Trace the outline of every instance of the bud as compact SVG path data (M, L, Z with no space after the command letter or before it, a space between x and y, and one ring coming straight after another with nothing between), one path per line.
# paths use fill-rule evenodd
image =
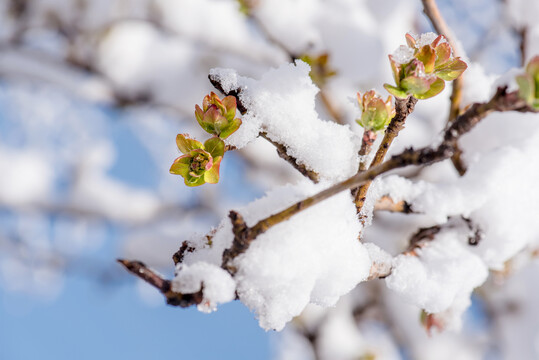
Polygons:
M384 103L383 98L373 90L370 90L363 94L363 97L358 91L357 98L360 109L362 112L361 118L355 121L366 130L379 131L384 129L395 115L395 109L392 103L392 98L390 95Z
M170 173L182 176L186 185L191 187L201 185L205 183L217 183L219 179L219 169L222 158L224 154L225 144L219 137L213 137L209 139L203 144L196 140L189 138L187 134L178 134L176 140L177 145L179 149L184 155L175 159L170 169Z
M519 95L528 105L536 110L539 110L539 55L536 55L529 61L526 67L524 74L517 76L516 80L518 84L519 88Z
M411 95L419 99L424 99L432 97L441 92L445 86L445 81L451 81L456 79L465 71L467 67L466 63L458 58L453 58L451 47L443 35L440 35L433 39L436 34L430 33L426 33L417 38L410 34L406 34L406 40L408 47L402 45L395 54L389 56L391 66L396 85L383 84L386 90L396 97L401 98L405 98Z
M203 106L202 110L197 104L195 107L195 115L198 122L203 129L209 133L217 136L223 139L227 138L239 128L242 122L239 118L235 118L237 106L235 97L231 96L227 96L221 100L213 91L210 95L206 95L203 101Z

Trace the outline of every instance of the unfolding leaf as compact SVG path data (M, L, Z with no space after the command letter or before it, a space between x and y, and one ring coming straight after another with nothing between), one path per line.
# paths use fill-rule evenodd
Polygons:
M214 184L218 182L219 180L219 173L220 165L222 158L223 157L218 157L214 159L214 160L212 168L205 172L204 174L204 178L205 182Z
M395 82L398 87L400 84L402 72L402 65L398 64L394 59L392 55L389 55L390 64Z
M452 81L459 77L467 68L467 64L463 61L458 58L456 58L444 64L440 69L436 70L435 74L440 78L447 81Z
M535 86L534 82L529 74L525 74L516 77L516 80L519 87L519 97L524 100L529 104L532 104L534 100Z
M407 93L414 94L420 94L424 93L428 91L432 82L434 82L429 79L424 77L414 76L407 76L401 83L401 88L406 89Z
M416 41L412 34L408 33L405 35L406 41L408 46L412 48L415 48L416 44Z
M224 154L225 145L223 141L223 140L218 137L213 137L209 139L204 143L204 149L211 154L211 155L214 159L218 157L222 157Z
M189 155L184 155L175 159L169 171L173 174L184 176L188 174L190 170L191 156Z
M232 121L235 118L237 105L236 98L233 96L226 96L222 101L222 103L226 109L225 116L225 117L228 121Z
M436 69L437 69L444 65L444 64L450 60L452 49L451 51L451 47L448 42L440 44L435 48L436 55L435 68Z
M179 150L184 154L188 154L192 151L190 150L199 149L203 149L204 147L202 143L194 139L190 138L188 134L178 134L176 138L176 143Z
M229 122L226 127L222 128L219 135L220 138L225 139L228 137L237 130L241 126L242 122L242 120L238 118L235 118L235 119Z
M398 88L389 84L383 84L384 88L392 95L397 98L404 99L406 99L408 96L407 91L400 88Z
M424 67L426 73L432 73L434 70L435 62L436 58L436 54L434 50L431 46L427 45L425 45L416 53L415 57L420 61L423 63Z
M429 90L421 94L414 94L414 97L421 100L429 98L434 96L440 93L445 87L445 83L442 79L438 78L430 85L430 86Z

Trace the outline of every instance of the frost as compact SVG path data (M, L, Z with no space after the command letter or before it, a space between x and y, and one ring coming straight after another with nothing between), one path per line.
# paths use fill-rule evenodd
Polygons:
M396 49L392 55L393 58L396 63L401 64L406 64L410 62L414 57L414 49L409 47L405 45L401 45Z
M422 33L417 39L416 37L416 48L420 49L422 47L426 45L430 45L438 36L438 35L432 32Z

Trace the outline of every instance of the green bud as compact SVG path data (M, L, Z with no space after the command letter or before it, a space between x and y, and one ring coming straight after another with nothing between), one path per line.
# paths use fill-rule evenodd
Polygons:
M528 63L525 70L525 73L516 77L516 80L519 87L519 95L528 105L536 110L539 110L539 55L532 58Z
M383 130L388 125L390 121L395 115L395 110L393 105L391 96L390 95L384 103L383 99L373 89L361 95L358 91L357 96L357 100L362 113L361 118L356 120L358 124L367 130L378 131Z
M221 100L213 91L210 95L206 95L203 101L203 107L201 108L197 104L195 107L195 116L200 126L206 131L223 139L227 138L239 128L242 122L239 118L235 118L237 106L236 98L232 96L227 96Z

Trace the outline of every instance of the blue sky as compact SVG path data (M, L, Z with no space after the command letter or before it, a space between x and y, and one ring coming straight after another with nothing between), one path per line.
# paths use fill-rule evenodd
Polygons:
M18 294L0 291L0 359L12 360L41 359L109 359L115 357L128 359L188 359L192 360L219 359L269 359L271 335L260 328L256 320L246 307L238 302L223 305L217 312L208 315L199 312L195 309L181 309L164 305L152 307L143 302L135 290L134 281L121 286L100 286L93 282L73 277L67 279L66 285L59 298L52 302L46 302Z

